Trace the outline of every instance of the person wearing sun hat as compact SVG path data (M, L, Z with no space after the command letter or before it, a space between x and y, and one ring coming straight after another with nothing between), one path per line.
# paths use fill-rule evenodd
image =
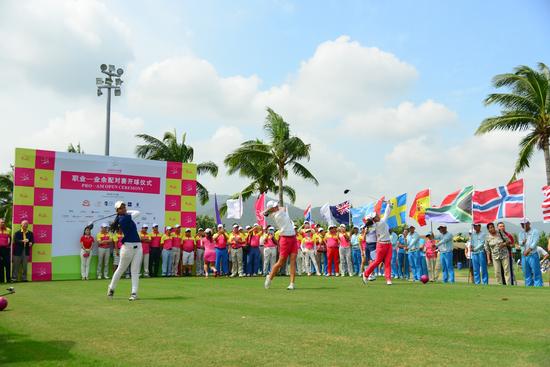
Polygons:
M143 257L142 259L143 271L143 276L147 278L149 277L149 267L150 249L151 237L148 232L148 224L142 224L141 230L139 234L141 240Z
M446 283L448 282L453 283L455 282L454 268L453 263L453 235L449 232L448 232L446 224L442 224L437 228L440 234L435 237L437 241L436 247L437 245L440 255L440 259L443 282Z
M231 248L231 277L237 277L235 276L243 277L243 265L242 267L243 252L242 248L245 246L247 239L247 235L243 233L243 228L237 225L234 225L233 230L230 234L228 240L230 244Z
M186 228L184 233L182 237L182 264L183 268L182 272L182 276L192 276L192 268L194 264L195 253L196 243L195 238L192 234L192 230L190 228Z
M539 256L537 250L540 233L536 228L532 228L529 219L525 218L520 222L522 229L518 236L519 245L522 255L521 261L525 282L525 286L529 286L542 287L543 285L542 274L540 268Z
M201 276L204 275L204 252L205 250L203 242L201 240L205 235L204 230L203 228L199 228L195 237L196 249L196 259L195 263L196 273L197 276Z
M294 225L289 215L284 207L279 207L278 203L272 200L268 202L266 206L267 208L264 212L264 216L270 216L275 222L280 231L279 240L280 256L270 273L266 278L264 285L265 289L269 289L273 279L280 269L285 265L288 258L290 258L290 283L287 289L290 290L295 290L296 258L298 250L298 245Z
M278 244L275 238L275 228L270 226L267 231L267 233L262 236L263 241L264 245L264 253L263 272L264 276L267 276L276 263L277 253L277 248Z

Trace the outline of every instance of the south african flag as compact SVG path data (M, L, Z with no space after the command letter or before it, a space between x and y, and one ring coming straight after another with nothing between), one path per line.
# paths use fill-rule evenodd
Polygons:
M473 186L469 186L461 190L456 191L446 196L439 207L426 208L425 216L426 220L441 223L457 223L461 222L472 223L472 202Z

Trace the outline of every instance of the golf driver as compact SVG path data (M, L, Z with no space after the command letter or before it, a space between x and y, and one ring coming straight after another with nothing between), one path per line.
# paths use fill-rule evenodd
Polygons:
M103 217L97 219L92 221L85 226L85 229L88 228L91 230L94 228L94 223L98 222L99 221L105 220L105 219L113 217L117 215L115 212L114 214L113 214Z

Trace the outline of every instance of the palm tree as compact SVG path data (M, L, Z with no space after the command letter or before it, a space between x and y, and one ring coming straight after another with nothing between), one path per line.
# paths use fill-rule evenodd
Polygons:
M9 173L0 175L0 218L4 219L9 227L12 220L13 194L13 173L11 172Z
M135 149L136 154L139 158L163 161L169 161L187 163L192 163L194 156L194 149L190 146L185 144L186 134L184 133L180 144L177 140L176 131L172 132L166 132L161 140L147 134L139 134L135 136L143 140L147 144L139 145ZM197 164L197 175L208 173L215 177L218 175L218 166L213 162L210 161ZM203 206L209 199L208 191L201 183L197 181L197 193Z
M270 191L276 193L279 199L279 205L284 206L283 196L286 194L293 203L296 195L294 189L284 184L284 180L288 177L289 168L297 175L318 185L318 181L308 169L298 161L305 159L309 161L311 146L303 142L299 137L291 135L289 125L284 119L269 107L264 127L270 141L266 143L258 139L243 142L240 147L226 157L224 162L229 168L228 174L238 173L253 180L242 192L244 198L245 192L251 195L255 192L262 193Z
M81 148L80 141L75 147L71 142L69 145L67 149L67 152L72 153L85 154L85 153Z
M514 69L514 73L501 74L494 77L492 83L495 88L507 87L510 89L509 93L493 93L488 95L484 102L487 105L497 104L503 107L500 115L485 119L477 129L476 135L484 134L494 130L515 131L526 131L527 135L523 137L519 144L519 154L512 179L515 180L517 175L529 167L531 159L536 149L542 150L545 158L547 185L550 185L550 152L549 148L550 126L550 70L544 63L538 63L538 71L526 66L519 66Z

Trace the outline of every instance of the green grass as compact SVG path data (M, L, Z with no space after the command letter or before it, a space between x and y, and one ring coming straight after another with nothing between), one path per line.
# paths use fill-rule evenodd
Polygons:
M19 366L197 366L379 366L383 365L400 366L535 366L550 365L550 319L548 315L549 288L529 289L523 287L475 286L459 283L452 285L397 282L390 288L378 280L364 287L358 278L298 278L295 292L285 290L289 278L274 279L272 290L263 290L263 278L235 279L146 279L141 281L140 300L131 304L128 300L130 282L122 279L113 302L105 298L107 281L73 281L15 284L17 293L9 297L9 308L0 314L0 365Z

